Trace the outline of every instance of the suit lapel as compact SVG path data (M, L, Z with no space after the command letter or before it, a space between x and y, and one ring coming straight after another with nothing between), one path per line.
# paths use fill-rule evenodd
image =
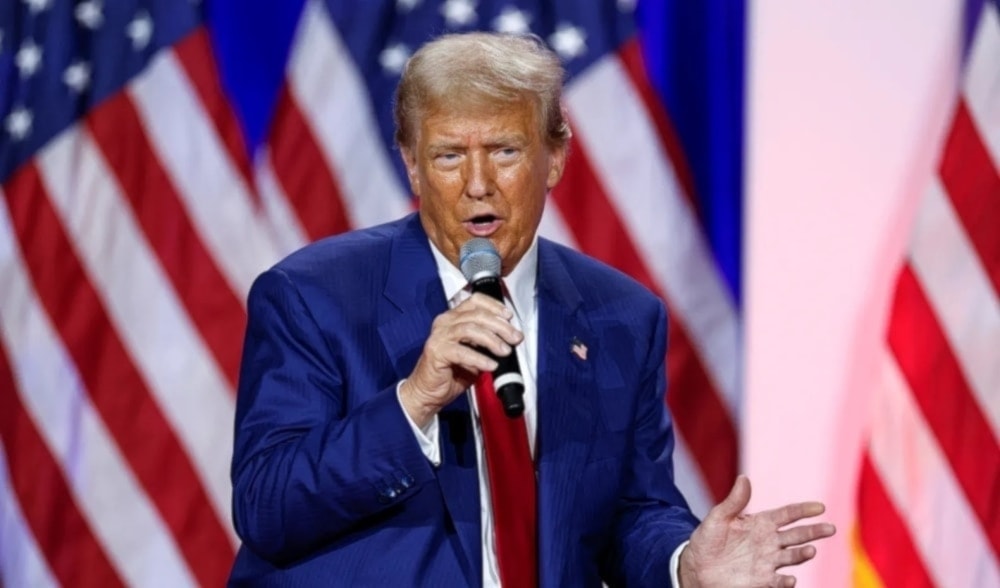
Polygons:
M572 517L577 485L595 430L595 411L593 356L599 349L582 309L582 298L554 246L543 239L539 243L538 297L539 335L538 382L538 448L536 462L538 475L539 511L539 545L541 561L551 562L541 567L542 585L560 585L561 569L557 563L566 560L563 549L567 517ZM581 343L586 349L578 347L574 350L574 343Z
M407 377L412 371L427 339L434 317L447 310L447 304L435 263L417 214L404 220L403 230L393 240L386 283L379 311L379 334L395 369L397 380ZM458 536L456 550L464 555L463 563L469 584L479 584L482 580L482 551L480 533L480 509L476 455L468 402L464 394L439 414L439 434L442 462L437 471L438 482L445 504Z

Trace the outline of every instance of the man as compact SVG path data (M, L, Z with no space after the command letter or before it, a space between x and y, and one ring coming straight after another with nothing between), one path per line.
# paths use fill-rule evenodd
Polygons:
M243 543L230 579L233 585L456 586L600 586L792 586L795 580L775 570L810 559L816 551L808 542L833 534L830 524L781 527L822 512L822 504L804 503L753 515L741 514L749 498L749 483L741 476L729 497L699 525L672 481L673 434L663 401L666 320L663 304L631 279L583 255L536 237L546 196L563 174L570 134L558 102L563 74L558 58L533 38L476 33L444 37L425 46L408 62L396 97L397 139L420 212L393 223L321 241L290 256L257 279L249 298L249 320L239 389L233 469L235 525ZM461 247L473 237L489 238L500 255L506 302L470 291L458 268ZM525 413L513 419L494 413L487 375L507 353L516 353L525 377ZM511 455L490 451L498 429L508 427L523 448L521 494L493 467Z

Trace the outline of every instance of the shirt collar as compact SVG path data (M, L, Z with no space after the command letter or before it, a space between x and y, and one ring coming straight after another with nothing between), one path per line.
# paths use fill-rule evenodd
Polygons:
M534 314L537 270L538 264L537 235L524 256L503 281L511 298L515 311L523 321ZM442 284L446 298L450 302L467 285L467 281L459 268L455 267L438 249L432 242L428 239Z

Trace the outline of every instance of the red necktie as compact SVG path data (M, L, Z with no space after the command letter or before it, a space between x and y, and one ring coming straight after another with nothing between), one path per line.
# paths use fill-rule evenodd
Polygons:
M513 419L506 416L494 389L492 373L484 372L479 375L474 389L482 427L491 495L497 557L501 582L505 588L532 588L537 586L537 520L535 475L523 415Z

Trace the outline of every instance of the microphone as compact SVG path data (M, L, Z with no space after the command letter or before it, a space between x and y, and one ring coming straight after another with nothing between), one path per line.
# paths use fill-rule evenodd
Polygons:
M473 292L485 293L503 304L504 300L500 281L501 259L492 242L485 238L473 238L465 243L460 249L460 269L465 277L471 284ZM494 387L506 415L511 418L519 417L524 412L524 382L520 369L516 353L513 349L507 356L498 357L488 350L478 349L498 362L498 367L493 371Z

